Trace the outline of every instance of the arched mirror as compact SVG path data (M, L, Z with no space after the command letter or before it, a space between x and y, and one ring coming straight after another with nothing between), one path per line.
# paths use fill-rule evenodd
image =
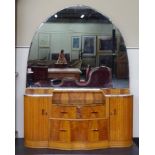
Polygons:
M33 38L30 49L29 53L27 69L27 87L31 86L38 87L99 87L104 88L108 87L119 88L127 88L129 83L129 77L128 60L125 43L121 34L108 18L96 11L88 7L84 6L73 6L62 10L53 15L40 25ZM65 57L65 62L60 60L61 56ZM61 55L61 51L63 51Z

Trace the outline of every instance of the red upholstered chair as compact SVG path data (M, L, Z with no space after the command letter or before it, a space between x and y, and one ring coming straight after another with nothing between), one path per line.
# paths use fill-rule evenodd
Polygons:
M97 67L91 70L89 74L88 80L85 82L81 82L80 80L80 82L74 79L66 78L62 80L60 84L56 85L52 85L52 86L61 87L89 87L104 88L108 88L112 87L112 77L111 70L110 68L105 66L100 66L102 67Z
M88 80L85 82L77 82L79 81L75 82L81 87L96 87L107 88L112 87L112 75L111 70L110 68L105 66L100 66L102 67L98 67L91 69L90 73L89 71Z

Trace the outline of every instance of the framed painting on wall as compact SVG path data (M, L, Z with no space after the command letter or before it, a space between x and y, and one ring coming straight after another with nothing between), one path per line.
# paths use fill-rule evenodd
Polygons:
M82 36L82 51L83 55L94 56L96 55L96 36Z
M81 50L81 37L79 36L72 36L72 50Z
M98 36L97 39L98 44L97 45L98 52L104 52L104 51L108 52L112 52L113 48L113 41L112 36Z

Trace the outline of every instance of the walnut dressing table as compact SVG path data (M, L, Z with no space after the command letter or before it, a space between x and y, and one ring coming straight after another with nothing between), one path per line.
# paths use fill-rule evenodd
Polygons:
M132 145L132 117L133 97L130 93L128 89L60 89L38 88L27 88L24 97L24 128L25 146L33 148L50 148L68 150L81 150L96 149L118 147L128 147Z

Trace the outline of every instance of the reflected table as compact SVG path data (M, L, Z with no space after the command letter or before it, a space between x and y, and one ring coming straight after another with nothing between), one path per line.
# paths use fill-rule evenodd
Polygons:
M63 79L65 77L70 78L74 78L78 80L79 82L80 78L80 74L83 73L79 70L81 69L75 68L48 68L48 78L55 79Z

